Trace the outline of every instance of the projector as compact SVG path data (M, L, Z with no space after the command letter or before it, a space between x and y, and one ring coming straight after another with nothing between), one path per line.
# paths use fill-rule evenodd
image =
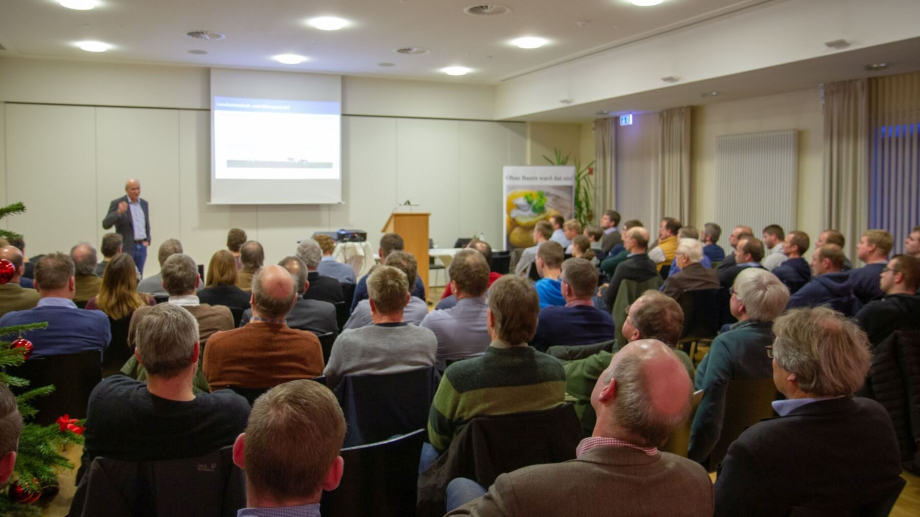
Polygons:
M336 240L339 242L365 242L367 237L366 231L360 230L351 230L341 229L337 231L337 236Z

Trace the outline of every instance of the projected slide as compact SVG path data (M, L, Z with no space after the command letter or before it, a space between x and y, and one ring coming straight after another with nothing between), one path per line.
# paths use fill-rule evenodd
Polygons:
M214 179L221 180L335 180L340 179L340 104L336 102L290 101L214 96L213 101L213 133Z

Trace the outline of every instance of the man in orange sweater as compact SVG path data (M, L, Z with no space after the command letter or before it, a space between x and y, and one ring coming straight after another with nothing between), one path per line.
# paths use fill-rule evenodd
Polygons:
M283 267L273 265L260 270L255 277L251 299L252 319L244 327L214 334L209 340L204 354L203 369L212 391L229 386L237 386L247 388L269 388L293 380L317 377L321 375L325 366L319 341L312 333L289 328L284 321L296 300L296 291L292 277Z

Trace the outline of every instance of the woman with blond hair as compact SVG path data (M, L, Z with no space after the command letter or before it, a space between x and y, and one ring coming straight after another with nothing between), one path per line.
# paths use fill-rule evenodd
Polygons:
M136 265L132 257L124 253L120 253L113 258L106 267L98 295L87 301L86 310L99 310L108 315L110 319L115 320L129 319L136 309L145 305L156 305L152 296L137 292L138 277Z
M214 305L222 305L232 308L249 309L251 295L240 288L236 285L238 274L235 260L231 252L224 250L219 250L211 258L206 275L206 287L197 291L200 303Z

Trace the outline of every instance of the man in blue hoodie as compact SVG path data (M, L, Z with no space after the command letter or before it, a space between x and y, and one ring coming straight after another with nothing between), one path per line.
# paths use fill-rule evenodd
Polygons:
M873 347L879 344L897 330L920 330L920 296L916 296L920 281L920 259L907 255L894 255L880 274L880 287L885 293L884 298L869 303L856 314L856 319L867 334Z
M785 236L782 253L788 258L773 269L772 273L778 277L787 287L793 295L812 279L810 266L807 261L802 257L810 245L810 240L807 233L795 230Z
M832 244L827 244L815 250L812 257L811 266L814 278L789 299L787 309L806 307L828 306L850 318L863 306L854 294L851 276L841 271L844 265L845 257L840 247Z
M881 298L885 295L880 287L879 276L888 262L888 256L893 246L893 238L887 231L874 229L863 233L857 246L857 257L867 265L849 271L854 293L863 305Z

